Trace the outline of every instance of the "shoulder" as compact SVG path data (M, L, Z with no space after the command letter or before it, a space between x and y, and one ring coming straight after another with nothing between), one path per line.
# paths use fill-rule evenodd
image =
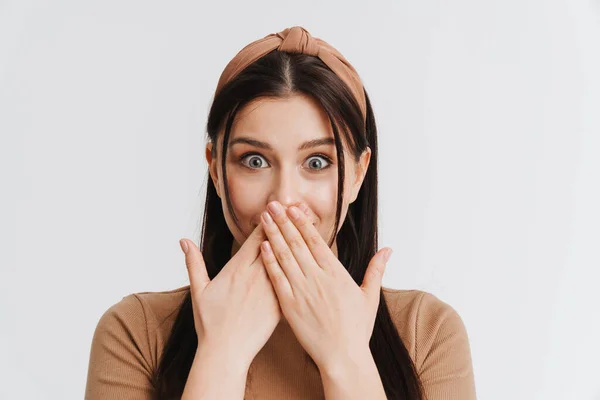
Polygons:
M122 299L124 300L129 297L133 297L137 299L146 314L151 314L151 318L159 325L169 320L174 319L184 299L189 292L190 286L186 285L175 289L164 291L150 291L133 293Z
M85 399L114 397L125 398L146 398L152 391L152 376L160 357L165 340L172 326L177 311L189 288L188 286L172 290L159 292L145 292L131 293L109 307L101 316L94 331L91 346Z
M92 361L108 359L114 354L118 354L120 358L141 361L140 368L148 372L155 366L165 341L171 329L182 301L189 290L189 285L172 290L156 292L138 292L127 295L104 311L98 321L92 340ZM95 367L106 363L93 363Z
M431 293L425 291L413 289L395 289L383 287L382 289L392 318L396 322L404 324L410 322L415 325L448 323L452 322L457 323L456 318L461 319L458 313L452 306Z
M451 388L465 394L463 398L472 398L474 391L474 382L471 353L467 331L462 318L455 308L431 293L419 290L405 290L382 288L392 319L428 391L445 390Z
M174 312L177 311L189 289L189 285L175 289L164 291L155 291L137 292L126 295L120 300L108 308L101 317L100 322L119 321L123 324L152 328L155 323L157 325L173 316Z
M93 341L107 344L114 341L115 346L133 346L142 352L148 363L152 364L160 353L154 354L161 348L169 334L181 304L189 290L189 285L172 290L152 292L138 292L127 295L117 302L111 305L101 316L97 324L94 334Z
M426 360L431 361L431 351L437 346L461 346L454 349L457 355L470 356L467 331L462 318L455 308L431 293L420 290L404 290L383 288L384 295L389 309L392 320L411 356L416 364L417 368L423 368Z

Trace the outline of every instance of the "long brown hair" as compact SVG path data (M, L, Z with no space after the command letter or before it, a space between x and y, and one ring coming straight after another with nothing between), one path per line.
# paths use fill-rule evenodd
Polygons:
M378 250L377 229L377 158L377 130L373 112L366 90L367 111L366 126L359 106L346 85L318 57L302 54L292 54L274 50L251 64L219 91L213 100L206 127L208 138L213 144L213 158L217 150L217 140L224 127L220 157L227 206L237 226L238 220L233 210L227 185L226 164L227 145L235 116L243 106L258 98L283 98L296 94L311 96L323 107L332 122L338 161L338 184L336 220L333 239L337 238L338 258L358 285L361 285L369 262ZM380 291L380 302L369 346L378 369L388 399L422 400L423 389L414 364L393 323L382 291ZM182 395L198 344L194 324L191 297L188 291L183 301L164 349L154 377L155 394L157 399L178 399ZM211 178L207 180L207 190L200 245L209 276L212 280L230 259L233 237L226 223L221 202ZM368 145L371 149L371 160L357 198L349 207L346 217L338 233L344 186L344 155L340 131L354 161L358 162L360 156Z

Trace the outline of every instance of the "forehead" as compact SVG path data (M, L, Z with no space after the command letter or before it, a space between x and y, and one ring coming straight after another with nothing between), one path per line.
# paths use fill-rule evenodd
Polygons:
M254 137L275 140L283 140L294 143L311 139L327 137L333 138L333 133L328 115L320 105L311 97L303 95L294 95L284 98L257 98L242 108L236 116L231 133L231 137L252 135Z

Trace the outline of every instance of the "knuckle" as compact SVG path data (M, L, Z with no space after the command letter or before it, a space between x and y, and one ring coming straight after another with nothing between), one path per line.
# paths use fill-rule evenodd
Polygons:
M281 287L286 284L286 280L285 276L279 273L277 273L270 276L269 281L273 289L277 290L277 288Z
M319 246L321 243L322 238L318 232L314 232L316 233L311 233L308 237L308 243L312 246Z
M300 249L304 244L305 243L303 237L300 235L294 235L290 238L289 243L289 245L291 248Z
M186 259L185 265L186 263L186 269L187 267L188 271L192 271L195 264L193 260L191 259Z
M275 273L273 277L274 284L275 283L283 283L285 280L285 275L281 273Z
M263 264L266 265L271 265L276 263L276 255L273 253L269 253L271 254L264 254Z
M290 249L286 247L285 249L281 250L277 253L277 258L282 261L280 262L286 263L292 260L293 256L291 251Z
M298 226L303 228L304 227L312 223L309 222L311 221L306 218L302 218L302 214L301 217L297 220L295 224Z

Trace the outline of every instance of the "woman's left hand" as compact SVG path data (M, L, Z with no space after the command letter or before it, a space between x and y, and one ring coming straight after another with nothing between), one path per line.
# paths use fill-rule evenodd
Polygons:
M369 262L362 285L358 286L306 215L296 207L289 207L286 211L281 204L274 201L268 205L269 212L263 213L262 219L268 240L261 244L261 256L278 298L282 312L300 343L315 362L321 371L336 368L350 361L358 362L360 358L370 353L369 344L379 303L382 278L391 249L380 249Z

